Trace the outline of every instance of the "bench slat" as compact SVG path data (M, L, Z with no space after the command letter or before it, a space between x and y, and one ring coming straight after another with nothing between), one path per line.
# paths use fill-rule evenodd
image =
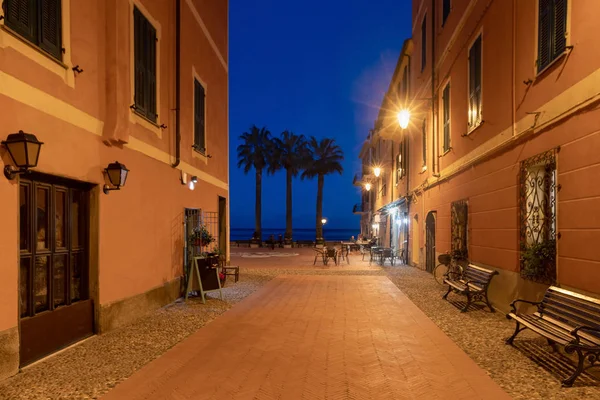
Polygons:
M549 331L536 323L536 321L526 318L532 315L525 315L510 313L509 316L513 319L519 322L535 332L560 344L563 345L567 344L573 338L568 338L568 339L561 335L556 335L553 331Z

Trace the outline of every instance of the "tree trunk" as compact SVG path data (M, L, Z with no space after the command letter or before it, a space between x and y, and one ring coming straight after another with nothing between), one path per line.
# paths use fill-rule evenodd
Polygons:
M293 232L292 223L292 178L293 178L291 170L287 169L286 172L286 224L285 239L291 240Z
M317 193L316 216L316 237L317 241L323 240L322 207L323 197L324 175L320 174L318 176L318 189Z
M258 234L258 238L262 240L261 214L261 206L262 198L261 200L262 186L262 170L256 170L256 190L255 213L255 230Z

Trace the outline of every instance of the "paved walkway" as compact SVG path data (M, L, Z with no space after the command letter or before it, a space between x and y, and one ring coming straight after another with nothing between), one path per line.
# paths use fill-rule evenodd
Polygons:
M505 393L385 276L280 276L215 320L136 373L105 396L104 400L167 399L285 399L361 399L510 399Z

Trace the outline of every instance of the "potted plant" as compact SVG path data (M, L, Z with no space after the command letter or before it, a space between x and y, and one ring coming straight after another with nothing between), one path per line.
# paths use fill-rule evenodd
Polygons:
M190 236L189 240L193 245L205 247L215 241L214 237L212 235L208 230L204 224L199 227L194 229L193 233Z
M521 244L521 274L524 278L547 283L552 283L555 279L556 242L554 238L529 245Z

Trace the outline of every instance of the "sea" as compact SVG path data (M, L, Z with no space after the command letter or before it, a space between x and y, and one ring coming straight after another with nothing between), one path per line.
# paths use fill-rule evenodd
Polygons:
M345 228L347 229L330 228L324 227L323 232L325 241L336 241L349 240L352 236L356 239L361 231L357 228L353 229ZM254 232L254 228L231 228L231 241L242 240L247 240L251 239ZM299 229L293 228L293 240L315 240L316 232L314 228L297 228ZM279 235L285 236L285 228L262 228L262 240L268 240L272 234L277 240Z

